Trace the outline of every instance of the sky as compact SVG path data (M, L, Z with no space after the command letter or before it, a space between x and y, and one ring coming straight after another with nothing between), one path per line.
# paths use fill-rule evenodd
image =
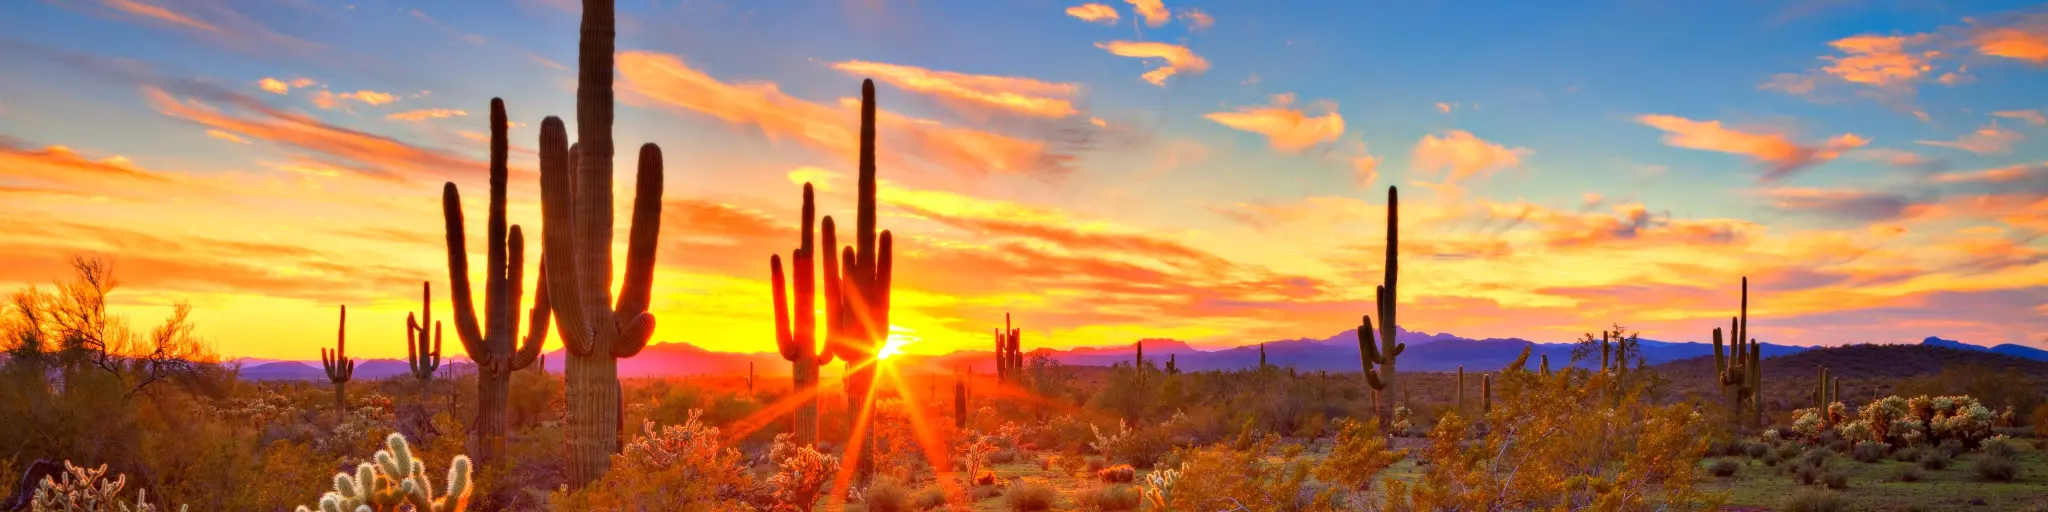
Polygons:
M1108 346L1165 337L1213 347L1334 334L1358 326L1382 277L1389 187L1400 189L1398 323L1409 330L1561 342L1620 323L1653 340L1703 341L1736 312L1746 275L1752 334L1766 342L1803 345L1916 342L1925 336L2048 348L2048 54L2048 3L1810 0L1471 2L977 1L829 0L798 2L627 0L619 3L617 165L630 171L636 143L659 143L665 157L664 204L653 300L657 340L745 352L775 350L767 258L796 248L802 183L817 186L821 216L852 217L860 79L874 78L880 107L880 225L897 236L892 334L913 354L984 348L1009 313L1030 347ZM449 1L207 0L21 0L0 4L0 288L11 290L65 279L72 254L108 256L120 281L112 309L140 327L157 323L177 301L190 301L199 334L228 356L306 360L333 342L337 306L348 304L353 356L400 357L404 318L431 280L436 318L451 318L439 191L449 181L461 190L476 283L481 283L489 100L503 97L512 120L510 220L538 236L537 128L547 115L573 122L579 2L564 0ZM618 257L623 259L632 173L618 172Z

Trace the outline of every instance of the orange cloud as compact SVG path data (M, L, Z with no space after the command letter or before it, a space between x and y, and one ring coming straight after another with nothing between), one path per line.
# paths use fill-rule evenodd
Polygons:
M1745 155L1766 164L1768 169L1759 180L1765 182L1774 181L1799 170L1833 160L1844 152L1867 144L1868 140L1854 134L1838 135L1817 145L1801 145L1784 134L1747 132L1723 127L1719 121L1696 121L1675 116L1651 114L1636 116L1637 122L1665 131L1664 142L1670 146Z
M2022 60L2035 64L2048 64L2048 13L2037 13L2023 17L2015 23L1979 30L1970 41L1980 54Z
M309 116L274 109L248 98L238 98L227 104L232 110L224 110L195 98L179 98L154 86L144 86L143 95L149 104L161 113L210 128L260 140L270 141L332 157L339 160L323 162L366 175L399 181L405 173L425 173L436 176L461 176L484 171L486 163L442 152L425 149L389 138L325 124Z
M1213 17L1200 9L1194 8L1182 9L1178 16L1186 22L1190 31L1201 32L1213 27L1215 21Z
M627 101L647 101L661 106L708 115L730 123L756 127L773 141L788 137L800 143L849 159L857 153L857 99L835 106L807 101L786 95L772 82L728 84L688 66L678 57L662 53L632 51L618 54L619 87ZM917 160L952 171L1065 174L1072 158L1045 141L1020 139L1000 134L949 126L935 121L907 117L887 111L877 111L880 130L891 135L881 138L880 158L898 162Z
M1107 43L1097 43L1096 47L1104 49L1115 55L1136 58L1156 58L1166 60L1166 65L1145 73L1142 78L1152 84L1163 87L1167 78L1182 72L1194 74L1204 74L1210 67L1210 63L1184 46L1157 42L1112 41Z
M395 113L387 115L386 119L405 121L422 121L428 119L436 119L465 116L467 115L466 111L453 109L421 109Z
M1991 115L1998 117L2018 119L2035 126L2048 125L2048 117L2046 117L2038 110L2008 110L1995 112Z
M1760 191L1761 195L1773 202L1773 206L1781 210L1812 212L1865 222L1874 222L1890 220L1911 216L1923 207L1916 204L1910 199L1898 194L1848 189L1788 188L1771 188Z
M1161 26L1170 20L1170 12L1164 5L1162 0L1126 0L1126 2L1133 6L1134 11L1144 19L1147 26L1155 28Z
M1879 162L1893 167L1926 169L1941 166L1941 161L1912 152L1888 148L1869 148L1857 150L1851 153L1852 157L1862 160Z
M1746 232L1756 226L1750 222L1730 219L1674 220L1667 215L1653 214L1640 202L1614 205L1612 214L1592 213L1578 215L1546 210L1530 219L1548 227L1541 235L1548 245L1556 247L1584 247L1614 243L1634 242L1670 245L1719 245L1740 241Z
M1266 136L1275 149L1285 152L1295 152L1318 145L1336 141L1344 133L1344 121L1336 111L1334 104L1327 105L1327 113L1317 116L1310 116L1301 111L1290 107L1296 97L1291 93L1274 94L1271 106L1241 107L1232 112L1217 112L1206 114L1205 118L1238 130L1256 133Z
M1436 171L1448 170L1449 174L1443 182L1447 184L1459 182L1466 178L1490 172L1496 169L1518 167L1523 157L1534 152L1528 148L1510 148L1481 139L1464 130L1446 130L1443 137L1425 135L1414 147L1411 158L1411 167L1419 170Z
M1981 154L2000 154L2010 152L2014 143L2025 138L2020 133L2000 127L1995 123L1980 128L1953 141L1941 141L1919 140L1915 143L1933 146L1946 147Z
M1813 92L1816 87L1816 81L1813 76L1794 73L1780 73L1772 76L1771 80L1759 85L1759 89L1772 90L1794 95L1805 95Z
M163 186L171 181L168 177L135 165L128 159L117 155L95 160L85 158L68 147L54 145L39 149L25 149L10 139L0 137L0 177L33 181L81 193L110 189L138 189Z
M2017 164L2009 166L1968 172L1956 172L1940 174L1935 176L1935 181L1945 183L1989 183L2012 182L2035 177L2048 178L2048 161L2031 164Z
M118 10L132 14L211 32L219 32L218 28L210 24L159 6L142 3L134 0L102 0L103 4Z
M245 144L249 144L250 142L235 134L213 129L210 129L205 132L210 137L230 142Z
M311 101L318 107L324 109L334 109L344 101L357 101L372 106L376 106L394 102L398 99L394 94L365 90L360 90L355 92L338 94L324 90L315 94Z
M1905 47L1927 42L1927 35L1896 36L1858 35L1830 42L1829 45L1846 54L1845 56L1825 56L1821 58L1834 63L1822 69L1828 73L1849 82L1887 88L1906 84L1932 70L1931 60L1941 54L1937 51L1911 52Z
M1081 86L1070 83L1055 83L1026 78L989 75L978 75L932 70L916 67L854 60L836 63L831 67L858 76L865 76L910 91L936 96L943 99L1032 116L1058 118L1079 113L1068 98L1078 93Z
M1354 181L1358 187L1363 188L1371 186L1377 180L1377 169L1380 163L1381 159L1375 156L1366 155L1350 157L1349 162L1353 173Z
M1087 22L1108 25L1114 25L1120 20L1120 15L1116 9L1108 5L1097 3L1089 3L1067 8L1064 13L1076 18Z

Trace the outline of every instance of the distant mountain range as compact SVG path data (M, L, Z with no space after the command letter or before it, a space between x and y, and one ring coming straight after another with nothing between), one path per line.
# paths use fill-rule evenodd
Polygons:
M1449 333L1427 333L1397 328L1396 339L1409 345L1398 361L1400 371L1453 371L1460 367L1482 371L1500 368L1513 360L1524 347L1532 347L1531 366L1548 354L1554 367L1567 366L1573 343L1539 343L1517 338L1469 339ZM652 344L637 356L619 361L619 373L623 378L713 374L746 374L750 362L761 375L787 375L790 366L775 352L744 353L711 351L685 343ZM1356 372L1361 368L1355 328L1324 339L1305 338L1264 342L1268 363L1308 371ZM1182 370L1197 371L1254 367L1259 359L1260 344L1205 350L1171 339L1145 339L1145 358L1162 367L1170 355ZM993 353L985 350L965 350L942 355L902 355L902 364L939 371L964 369L978 373L993 373ZM306 362L244 359L243 378L253 380L325 380L325 375L317 361ZM1066 365L1105 366L1132 360L1133 347L1125 346L1030 350L1034 354L1043 353ZM1713 354L1711 342L1671 342L1642 339L1643 357L1653 365ZM2012 344L1984 347L1928 336L1921 344L2007 355L2037 361L2048 361L2048 350ZM379 359L358 362L356 378L372 379L405 374L406 366L403 360ZM1804 352L1811 347L1764 344L1764 358ZM560 374L565 358L561 350L546 354L547 371ZM471 364L456 360L458 371L474 371ZM827 376L838 374L828 367Z

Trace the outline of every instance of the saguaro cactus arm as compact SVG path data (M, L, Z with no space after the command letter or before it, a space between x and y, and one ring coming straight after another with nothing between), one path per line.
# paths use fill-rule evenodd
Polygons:
M346 356L346 305L340 306L336 347L332 350L321 348L323 369L331 382L339 384L351 380L353 372L356 366L356 361Z

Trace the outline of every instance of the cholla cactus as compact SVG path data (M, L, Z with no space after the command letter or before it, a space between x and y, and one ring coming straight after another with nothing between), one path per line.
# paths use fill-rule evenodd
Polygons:
M1852 440L1862 440L1883 443L1883 439L1875 435L1869 421L1865 419L1859 419L1838 424L1837 427L1844 438Z
M1412 421L1412 411L1406 407L1395 407L1393 411L1393 419L1390 425L1391 432L1396 434L1405 433L1413 426Z
M135 501L131 504L117 496L126 483L126 475L118 474L111 480L102 480L107 472L107 466L103 464L93 470L79 467L66 460L61 478L45 477L31 498L30 511L38 512L157 512L159 508L147 502L146 490L138 490ZM182 506L178 509L182 512L188 508Z
M1766 429L1759 436L1760 440L1767 442L1779 440L1782 438L1780 432L1776 429Z
M466 455L457 455L451 461L446 489L441 497L433 497L433 486L424 463L415 458L404 436L395 433L386 438L387 449L378 451L373 457L374 463L363 463L358 466L354 475L339 473L334 476L334 489L321 497L319 504L320 512L394 512L408 507L415 512L459 512L466 509L472 489L470 461ZM313 512L309 507L299 506L296 512Z
M776 435L769 457L777 469L776 473L768 478L768 484L774 487L773 498L779 509L790 509L809 512L840 469L840 464L837 457L821 453L811 446L796 443L790 433Z
M1170 510L1169 506L1172 496L1172 489L1186 469L1186 465L1182 464L1178 469L1169 469L1155 472L1147 476L1143 495L1147 502L1151 503L1155 510Z
M1820 410L1816 408L1809 408L1795 410L1793 414L1794 419L1793 430L1809 438L1817 438L1825 429L1825 421Z

